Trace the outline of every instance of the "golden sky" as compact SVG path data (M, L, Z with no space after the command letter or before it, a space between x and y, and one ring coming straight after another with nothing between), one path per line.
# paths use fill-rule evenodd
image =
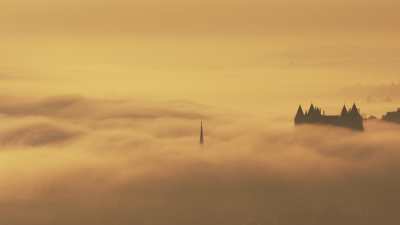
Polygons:
M400 2L392 0L371 1L351 0L327 1L305 0L235 0L205 1L183 0L95 0L2 0L0 9L1 41L0 69L1 89L4 94L33 93L37 95L76 94L95 96L130 96L161 99L187 99L199 102L219 103L224 102L230 104L238 102L258 104L262 100L312 94L317 96L322 91L334 91L347 85L385 83L397 81L400 59L398 37Z
M288 33L299 32L351 32L375 32L379 31L393 33L399 25L399 20L397 10L399 6L398 0L372 0L367 2L360 0L346 0L330 1L308 0L220 0L216 1L208 0L201 1L189 0L136 0L132 1L124 0L68 0L59 0L55 1L47 0L2 0L2 15L4 19L1 24L8 26L10 30L29 30L35 32L69 32L73 31L86 32L97 32L168 33L200 33L217 32L222 33L231 32L242 33L246 32L271 34L278 32Z
M349 106L356 100L363 115L382 116L385 112L395 110L400 99L400 32L400 0L121 0L0 0L0 224L15 225L73 225L77 224L120 225L163 225L167 224L182 225L252 225L256 224L303 225L358 225L399 224L397 192L400 188L399 175L399 126L377 121L365 121L365 132L357 133L339 128L312 126L293 128L293 115L299 104L315 103L331 114L339 113L344 102ZM204 120L206 145L199 147L199 121Z

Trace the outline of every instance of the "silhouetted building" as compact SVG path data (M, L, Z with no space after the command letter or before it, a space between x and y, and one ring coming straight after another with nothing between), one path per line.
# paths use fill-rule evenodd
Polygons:
M203 145L204 145L204 133L203 126L203 122L201 121L200 136L200 144Z
M400 123L400 107L397 111L393 112L389 112L385 114L382 118L382 120L390 122Z
M316 107L311 103L309 110L304 112L300 105L298 109L295 118L295 125L310 124L319 124L330 125L348 128L355 130L360 130L360 131L364 130L363 119L355 103L350 110L347 110L346 106L343 107L340 115L325 115L325 112L322 112L320 108Z

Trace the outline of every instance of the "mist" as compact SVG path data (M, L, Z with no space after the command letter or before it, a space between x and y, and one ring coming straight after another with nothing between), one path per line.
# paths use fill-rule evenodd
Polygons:
M219 109L187 102L161 102L156 104L137 100L107 100L69 96L44 99L3 97L0 109L1 115L0 137L1 183L0 204L1 222L14 225L81 224L117 225L134 224L192 224L197 225L230 224L397 224L399 220L397 212L398 198L395 191L400 188L398 177L400 155L398 150L400 126L377 121L365 123L366 131L361 133L339 128L311 126L295 128L274 119L257 116L239 115ZM200 147L198 140L200 120L205 120L206 144Z

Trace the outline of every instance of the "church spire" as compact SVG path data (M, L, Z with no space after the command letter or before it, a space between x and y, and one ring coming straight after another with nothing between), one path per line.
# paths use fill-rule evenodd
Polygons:
M203 121L201 121L200 136L200 144L203 145L204 145L204 134L203 125Z

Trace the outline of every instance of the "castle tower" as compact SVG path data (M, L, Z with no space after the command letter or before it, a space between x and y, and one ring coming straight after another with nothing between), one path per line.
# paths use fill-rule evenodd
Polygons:
M203 125L203 121L201 121L200 136L200 145L204 145L204 134Z
M355 103L354 103L351 110L349 114L350 114L351 118L352 119L350 124L349 124L353 129L360 130L364 130L363 121L363 119L358 108L357 107Z
M295 118L295 124L300 124L304 122L305 122L305 115L301 106L302 105L300 105L297 111Z
M342 111L341 110L341 115L342 117L346 116L348 112L346 106L347 105L344 105Z
M360 115L359 111L355 103L354 103L350 112L353 116L357 116Z
M315 108L313 104L312 104L311 103L309 110L308 111L311 116L314 112L315 110Z

